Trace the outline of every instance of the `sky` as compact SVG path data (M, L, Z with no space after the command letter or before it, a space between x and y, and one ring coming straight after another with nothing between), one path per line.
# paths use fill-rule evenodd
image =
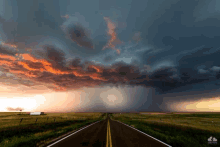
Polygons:
M137 1L133 0L98 0L86 1L64 0L25 0L21 1L11 0L0 0L0 111L5 112L19 111L70 112L132 112L151 111L200 112L220 112L220 65L219 61L220 49L219 41L220 19L220 0L193 0L189 1L181 0L141 0Z

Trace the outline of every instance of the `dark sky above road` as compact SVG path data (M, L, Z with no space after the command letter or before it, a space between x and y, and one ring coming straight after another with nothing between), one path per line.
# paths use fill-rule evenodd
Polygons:
M0 5L0 90L1 95L0 99L1 111L14 111L22 109L24 111L212 111L219 112L220 98L220 64L219 60L220 50L220 37L219 33L220 27L220 1L216 0L141 0L137 1L133 0L98 0L86 1L64 0L25 0L21 1L11 0L1 0Z

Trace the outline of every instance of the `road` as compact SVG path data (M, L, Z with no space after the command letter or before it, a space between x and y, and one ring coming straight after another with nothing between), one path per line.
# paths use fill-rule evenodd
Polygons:
M136 130L116 121L112 120L108 117L108 118L104 120L94 124L70 136L56 143L56 142L50 145L50 147L85 147L83 146L90 147L166 147L168 146L164 144L141 133Z

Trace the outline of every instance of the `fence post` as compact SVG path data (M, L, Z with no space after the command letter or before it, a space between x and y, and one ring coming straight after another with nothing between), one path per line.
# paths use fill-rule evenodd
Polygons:
M54 117L54 123L55 121L56 117L55 119Z
M23 119L22 117L19 124L19 126L22 121Z
M35 123L35 125L38 119L37 117Z
M47 117L47 122L49 118L50 117Z

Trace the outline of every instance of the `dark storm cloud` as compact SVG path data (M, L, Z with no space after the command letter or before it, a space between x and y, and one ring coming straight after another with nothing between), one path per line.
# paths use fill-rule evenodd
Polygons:
M5 21L5 19L0 16L0 23L6 22Z
M62 30L60 29L60 25L61 25L63 21L61 17L60 16L59 5L59 0L49 1L27 1L23 2L19 1L11 0L7 2L6 2L4 7L6 8L4 11L5 18L1 19L2 27L2 34L1 35L4 40L8 42L15 43L21 43L28 44L34 42L36 42L36 38L34 37L39 36L43 36L54 35L54 31L55 33L56 31L57 35L62 34ZM13 8L10 12L10 9L6 9L12 5ZM10 16L11 12L14 15ZM38 39L40 39L40 37L37 38ZM50 6L53 5L53 7Z
M17 29L18 23L11 19L9 20L1 19L1 23L0 21L2 27L1 28L1 36L4 40L8 40L8 41L12 42L14 41L16 36L17 36Z
M38 59L31 55L27 54L23 54L24 61L20 61L8 56L1 59L3 63L8 60L12 62L5 68L10 70L12 73L17 74L15 73L21 74L36 81L49 84L54 84L59 87L58 89L66 90L77 89L81 87L88 86L94 86L102 84L120 84L140 85L148 87L152 86L156 88L161 92L165 92L182 86L190 85L207 81L213 80L209 72L205 73L198 73L198 71L187 67L178 69L174 68L160 68L152 72L142 73L140 72L140 68L137 66L131 65L121 62L115 63L109 68L99 66L95 65L91 62L87 62L81 63L80 58L72 59L67 66L63 63L64 61L64 55L57 50L51 46L45 47L47 54L48 60L44 60Z
M162 69L159 69L155 71L151 74L149 76L150 81L146 83L150 84L153 87L157 88L161 93L169 92L171 90L177 89L180 87L189 86L200 83L201 84L205 84L205 82L216 80L215 76L214 78L210 73L205 73L200 74L197 70L193 70L192 68L180 68L179 70L172 68L166 68Z
M168 91L177 87L181 85L181 81L178 79L174 77L171 77L176 74L176 70L173 68L161 68L163 69L159 69L155 71L149 75L149 79L150 79L148 83L149 84L153 87L157 88L157 90L161 91L159 92L163 92Z
M69 61L69 67L72 68L81 68L82 67L81 60L80 58L74 58L76 59L71 59L73 60Z
M87 33L85 28L83 28L83 26L79 24L74 24L70 26L68 26L67 30L67 34L71 39L71 40L75 42L81 47L89 48L92 49L94 48L91 39L89 39L88 34L89 33Z
M215 18L219 15L211 17L207 10L200 13L204 14L207 13L207 18L203 19L198 19L197 13L201 11L199 7L204 1L168 1L163 0L153 1L140 1L108 2L101 1L100 5L96 6L99 1L95 1L93 6L95 11L89 11L91 6L81 3L74 5L74 9L70 6L69 2L65 1L66 6L58 6L64 4L57 0L52 2L28 1L25 7L22 2L17 2L18 8L12 10L16 15L8 19L0 17L3 33L2 38L6 35L5 41L10 40L27 44L34 42L37 44L42 42L37 37L48 36L53 36L60 41L64 39L66 49L58 46L55 41L54 45L47 45L42 48L45 53L45 60L43 57L39 58L34 54L28 54L24 61L12 60L5 56L1 60L7 70L11 70L14 74L18 73L43 83L49 83L65 89L78 88L85 86L94 86L102 84L123 84L138 85L155 88L162 93L165 93L176 89L176 91L190 88L198 83L202 85L220 78L219 49L219 43L220 38L218 32L220 24L220 20ZM117 56L110 54L109 50L101 51L107 42L106 36L108 29L103 17L108 17L108 21L119 22L113 27L115 30L115 36L126 43L123 47L119 45L121 53ZM100 62L106 62L111 63L111 67L103 66L98 66L90 61L84 62L87 57L94 57L96 60L101 58ZM129 57L135 57L135 59L141 59L135 65L127 64L113 60L118 58L125 59L132 59ZM15 53L0 45L0 52L14 57ZM137 44L130 50L126 50L128 41L133 39ZM126 27L118 27L121 22L126 22ZM72 50L73 54L66 54L65 50ZM75 57L79 51L84 52L79 57ZM102 14L97 13L96 7L99 7ZM65 61L67 55L73 60ZM65 27L64 35L60 25ZM136 55L134 52L139 50L140 53ZM69 36L70 41L63 36ZM64 10L69 6L71 10ZM106 53L103 59L102 53ZM115 9L110 9L113 5ZM5 13L10 13L7 9ZM82 13L79 9L83 9ZM65 16L66 21L62 17ZM144 70L140 67L144 66ZM48 44L46 39L45 44Z
M214 65L218 64L218 61L216 57L218 56L220 51L216 50L216 51L212 53L207 53L213 48L211 47L209 48L202 48L199 50L193 53L187 54L180 58L178 61L179 66L184 68L185 67L192 68L196 70L198 66L204 65L205 68L210 68Z
M199 83L202 85L207 82L215 80L220 77L218 71L215 72L209 68L219 67L219 63L218 59L219 53L219 40L220 38L216 30L219 30L220 23L219 19L216 19L217 15L210 16L215 13L210 14L204 8L202 12L199 6L205 1L174 1L170 2L164 1L145 1L147 5L141 4L133 1L129 12L130 16L127 19L127 34L131 29L141 32L141 37L144 44L153 46L156 49L162 49L154 53L150 50L145 51L142 55L145 64L149 64L154 69L157 63L162 63L168 59L174 62L174 66L167 65L167 68L171 68L175 67L177 71L173 73L163 67L158 68L149 75L149 82L144 81L145 85L151 85L164 93L181 87L185 87ZM207 14L205 19L198 19L198 11L202 14ZM132 21L135 16L135 27ZM154 58L151 57L153 53ZM150 6L146 10L147 6Z
M43 47L45 51L46 49L48 59L52 61L53 64L54 62L54 66L63 66L65 58L65 55L63 51L59 49L59 50L57 49L53 46L44 46L45 47Z
M111 69L104 69L102 75L104 77L107 79L109 79L109 83L122 84L129 84L130 82L130 81L134 80L132 84L137 83L144 80L148 80L149 79L145 76L146 77L142 77L143 74L141 74L138 67L133 65L126 64L122 62L120 62L113 64L111 67Z
M111 56L106 56L104 59L105 63L106 62L112 61L113 57Z
M217 77L218 79L219 72L218 68L219 64L218 57L220 55L218 50L215 48L214 50L211 46L210 48L203 48L195 52L184 56L178 60L178 72L182 83L186 83L182 85L190 84L194 84L203 82L216 80Z
M21 76L25 79L26 78L34 82L39 82L48 85L48 88L50 88L52 84L56 90L67 90L78 89L82 87L94 86L102 84L107 84L111 83L116 84L124 84L127 83L128 85L130 80L137 80L136 83L144 79L136 79L141 76L138 67L120 62L113 65L109 68L103 67L105 66L100 66L96 65L91 62L81 62L79 58L74 59L67 64L64 64L64 54L56 49L52 46L44 46L45 51L47 54L46 58L38 58L31 54L26 53L24 54L20 54L21 59L10 55L1 55L0 58L1 62L0 63L4 65L2 69L6 69L16 76ZM148 80L146 76L144 80Z
M219 71L216 75L216 78L219 79L220 79L220 73Z
M15 55L17 53L15 49L10 49L10 48L0 44L0 53L10 55Z
M60 1L56 0L55 1L39 3L38 4L36 3L34 4L38 5L38 10L34 12L34 16L33 21L39 26L37 27L49 26L49 28L54 29L52 30L58 29L60 24L58 22L62 21L60 20L62 19L58 17L60 14L60 8L56 5L60 3L58 2ZM52 4L56 4L52 7L56 7L54 8L49 11L46 10L50 9L49 6L50 5L54 5ZM18 6L19 8L19 5ZM60 21L57 21L58 20Z
M187 47L193 48L201 45L201 41L205 41L206 43L210 45L218 40L218 35L216 31L215 31L220 23L219 19L208 18L204 20L198 21L200 22L195 22L196 18L194 14L195 12L195 8L199 3L199 1L175 1L175 4L168 3L169 7L165 12L163 7L162 7L153 13L149 21L146 21L146 27L148 31L146 38L150 44L154 45L158 47L164 47L168 46L173 48L172 50L174 54L176 49L178 51L180 50L175 48L180 46L181 43L182 49ZM162 1L165 2L167 1Z
M135 12L137 7L142 10L143 10L136 19L135 28L141 28L143 43L152 45L156 48L162 48L162 52L157 52L156 56L158 56L151 61L153 62L162 58L166 58L167 55L174 55L180 53L181 51L190 52L194 48L203 45L207 48L212 48L210 47L218 48L219 35L216 31L220 23L219 19L214 18L212 17L198 21L196 21L197 17L194 12L200 11L195 8L200 4L204 2L198 1L173 1L169 3L165 1L146 1L150 9L144 9L145 6L134 2L130 12L133 15L127 19L135 19L131 17L136 16L138 12ZM210 15L207 10L199 13ZM144 54L145 60L148 53L150 51L146 51L146 54ZM176 56L173 56L173 60L175 60ZM127 26L132 28L131 24ZM146 59L144 63L147 63ZM164 5L159 4L163 3Z

